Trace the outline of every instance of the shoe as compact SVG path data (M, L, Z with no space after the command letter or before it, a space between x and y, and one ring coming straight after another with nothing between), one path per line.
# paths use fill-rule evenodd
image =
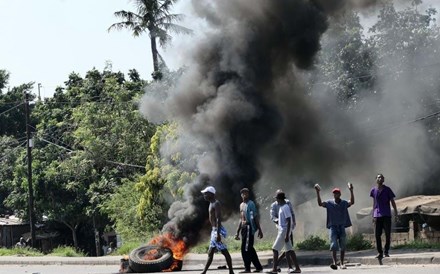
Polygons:
M382 253L378 253L375 257L375 258L380 259L382 259L383 258L383 254Z
M259 273L263 271L263 269L256 269L251 272L255 273Z
M386 254L385 252L384 257L390 257L390 256L387 252Z
M277 268L277 272L281 272L281 268Z
M335 264L331 264L330 267L331 269L336 270L337 270L337 265Z
M289 269L289 273L301 273L301 269Z
M341 267L341 269L347 269L346 265L344 264L342 264Z

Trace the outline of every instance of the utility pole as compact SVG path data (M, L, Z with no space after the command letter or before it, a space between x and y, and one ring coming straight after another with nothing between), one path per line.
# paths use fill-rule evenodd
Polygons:
M40 89L42 85L40 84L42 83L38 83L37 87L38 85L38 101L41 101L41 96Z
M34 249L36 246L35 227L34 206L33 186L32 181L32 150L33 142L31 138L30 129L30 121L29 98L29 94L25 89L25 107L26 125L27 147L27 162L28 194L28 200L30 224L31 241L31 245Z

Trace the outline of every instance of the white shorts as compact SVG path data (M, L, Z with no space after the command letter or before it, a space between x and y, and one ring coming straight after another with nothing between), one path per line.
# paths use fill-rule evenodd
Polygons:
M285 250L285 251L289 251L293 250L292 241L291 243L290 234L287 242L285 242L285 238L287 231L288 230L278 230L277 238L276 239L272 247L273 250L281 251L284 246Z

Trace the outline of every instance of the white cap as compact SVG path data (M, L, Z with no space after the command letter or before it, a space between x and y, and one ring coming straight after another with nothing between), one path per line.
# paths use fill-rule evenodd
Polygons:
M207 187L203 190L200 192L202 193L211 192L209 193L215 194L216 192L215 188L213 186L209 186Z

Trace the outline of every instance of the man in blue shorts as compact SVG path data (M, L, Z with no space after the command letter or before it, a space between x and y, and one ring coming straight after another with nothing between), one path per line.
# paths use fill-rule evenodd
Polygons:
M353 185L349 183L348 187L350 191L350 200L348 201L341 199L341 190L338 188L334 188L333 191L334 199L322 202L320 195L320 187L317 185L315 185L315 189L317 194L317 201L319 206L326 208L327 214L327 220L326 225L329 230L330 244L330 250L332 251L332 255L333 263L329 266L336 271L337 267L337 251L340 250L340 257L341 261L340 263L341 269L346 269L344 262L345 251L346 247L346 235L345 228L352 226L348 210L349 207L354 204L354 200Z
M226 232L225 228L221 224L221 207L220 202L216 199L215 195L216 191L213 186L207 186L202 192L205 200L210 202L209 207L209 220L212 227L211 233L210 242L208 253L208 259L204 268L201 274L206 274L207 271L213 260L214 253L219 250L224 256L226 260L229 270L229 274L234 274L232 266L232 260L226 246L221 239L226 237Z

